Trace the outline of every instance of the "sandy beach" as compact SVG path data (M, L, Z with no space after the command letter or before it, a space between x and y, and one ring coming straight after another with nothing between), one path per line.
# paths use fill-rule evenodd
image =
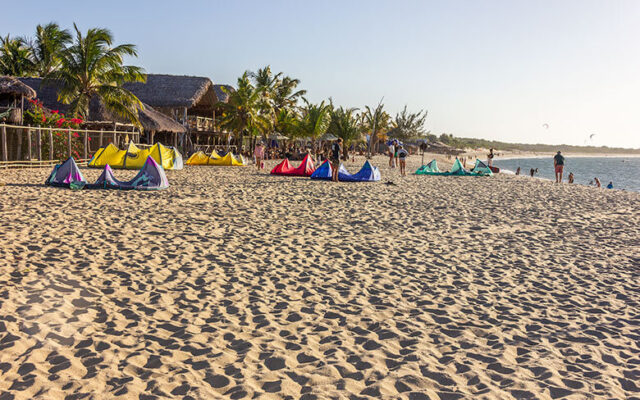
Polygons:
M373 162L382 168L382 183L332 183L258 173L254 167L191 167L167 173L171 188L158 192L67 190L42 185L51 170L0 170L0 215L4 226L0 231L0 399L218 399L481 399L640 399L640 194L510 176L462 177L401 176L380 156ZM82 168L87 180L94 181L101 171ZM361 156L346 166L354 173L365 160ZM409 158L409 173L420 165L420 156ZM116 171L116 177L131 178L136 171ZM441 169L447 168L446 159L439 159Z

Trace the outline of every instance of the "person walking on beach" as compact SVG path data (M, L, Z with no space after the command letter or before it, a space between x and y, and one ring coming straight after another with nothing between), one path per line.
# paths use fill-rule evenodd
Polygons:
M340 157L342 149L342 140L343 139L339 138L332 144L331 149L331 154L332 174L332 181L337 182L339 181L339 175Z
M254 149L254 155L256 163L257 169L260 170L262 169L265 151L264 145L262 141L259 141L256 145Z
M399 159L399 162L400 172L402 176L406 176L406 158L408 154L407 150L403 148L403 145L399 145L398 155Z
M556 183L561 183L563 178L564 157L562 156L560 151L558 151L556 155L554 157L554 165L555 171Z
M491 147L488 156L488 166L491 167L492 165L492 161L494 157L494 149L492 148Z
M571 171L568 177L568 182L571 184L575 183L574 182L574 176L572 172Z

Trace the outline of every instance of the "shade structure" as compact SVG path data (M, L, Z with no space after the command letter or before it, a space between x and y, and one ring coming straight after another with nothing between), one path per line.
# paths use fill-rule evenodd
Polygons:
M61 187L68 187L81 188L87 183L77 165L72 157L69 157L64 163L56 165L50 175L45 182L46 185Z
M186 165L207 165L230 166L241 166L245 165L244 159L240 156L235 156L230 152L224 156L220 156L214 149L210 156L201 151L195 153L187 160Z
M371 165L368 159L363 166L358 172L354 174L350 174L346 169L343 164L341 164L338 173L338 180L346 182L369 182L378 181L381 179L381 175L379 169Z
M332 173L333 169L329 161L325 160L313 173L310 177L311 179L318 180L331 180L332 178Z
M103 172L94 184L86 185L90 189L97 189L102 188L109 189L132 190L160 190L168 188L169 184L163 167L156 162L150 155L136 176L132 179L128 181L120 181L116 179L110 166L106 165Z
M416 170L415 174L420 175L428 175L434 173L439 173L440 171L437 165L437 161L434 159L425 165L423 165Z
M183 168L183 162L182 157L178 150L172 147L168 147L158 143L148 148L140 148L131 141L125 150L121 150L112 144L98 150L90 160L88 166L94 168L101 168L108 165L112 168L119 169L138 169L144 166L148 157L152 157L155 161L165 169L172 170L178 170Z
M295 168L291 166L287 158L273 168L271 172L272 175L297 176L305 176L310 177L314 173L315 169L313 161L309 154L306 154L304 158L298 167Z

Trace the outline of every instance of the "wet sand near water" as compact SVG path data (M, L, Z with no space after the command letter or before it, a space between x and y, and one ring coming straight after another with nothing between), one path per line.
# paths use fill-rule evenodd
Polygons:
M382 168L382 183L329 183L300 178L273 177L249 167L187 167L181 171L167 171L171 188L158 192L68 190L42 186L50 170L0 170L0 216L4 226L0 231L0 399L213 399L320 399L337 398L406 399L640 399L640 194L497 175L493 178L408 176L402 179L383 156L373 162ZM82 168L86 178L93 182L101 172ZM420 165L420 156L409 158L409 173ZM136 171L114 171L119 180L132 177ZM355 173L365 160L361 156L347 168Z

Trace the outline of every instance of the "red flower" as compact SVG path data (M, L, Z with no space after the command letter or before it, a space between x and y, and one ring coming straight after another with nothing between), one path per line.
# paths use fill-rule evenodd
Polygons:
M73 137L77 137L75 138L79 137L79 134L77 132L73 132Z
M60 112L57 110L52 110L51 112L54 114L58 114Z
M46 122L46 118L43 114L42 116L42 121L43 123Z
M87 141L91 141L92 140L91 137L86 138L89 140Z
M66 119L62 118L58 120L56 124L59 128L60 127L64 124L65 120Z

